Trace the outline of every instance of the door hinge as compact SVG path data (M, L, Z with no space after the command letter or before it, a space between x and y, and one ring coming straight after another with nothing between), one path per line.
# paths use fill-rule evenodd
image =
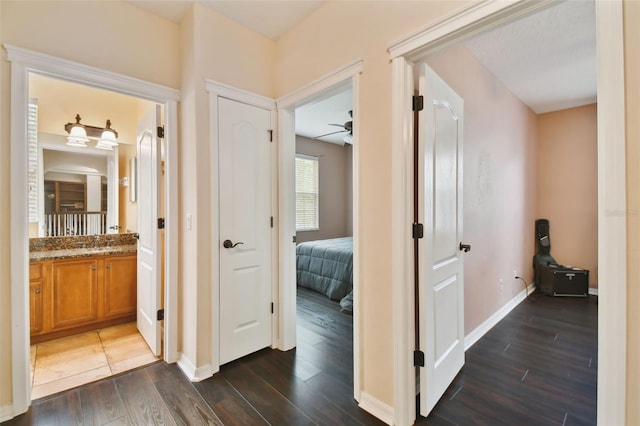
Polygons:
M415 111L422 111L424 107L424 97L421 95L414 95L412 98L412 110Z
M270 225L272 229L274 226L274 219L272 215L270 218Z
M159 309L157 312L157 320L160 321L164 320L164 309Z
M164 126L158 126L157 129L157 137L159 138L163 138L165 137L165 133Z
M271 306L271 314L275 313L274 312L274 304L272 301Z
M417 367L424 367L425 365L425 357L424 352L423 352L419 350L415 350L414 353L414 361L413 365Z
M292 242L295 243L297 242L296 236L293 236L292 238Z
M416 223L412 224L412 238L415 239L419 239L423 238L424 234L424 228L423 224L419 223Z
M273 142L273 130L271 129L268 130L269 134L269 138L270 142Z
M164 229L165 227L165 219L163 218L158 218L157 224L159 230L160 229Z

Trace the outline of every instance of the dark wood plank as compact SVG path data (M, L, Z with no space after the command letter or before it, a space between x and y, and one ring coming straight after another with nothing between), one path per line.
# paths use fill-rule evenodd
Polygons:
M147 373L147 367L130 373L119 376L113 379L129 413L130 418L134 424L149 425L153 424L172 425L177 424L169 410L151 381ZM162 363L163 367L167 367L167 364Z
M78 389L82 407L83 415L82 424L101 425L116 421L119 424L130 422L128 412L118 392L113 379L109 379L89 384Z
M224 424L228 426L257 426L269 424L260 414L221 374L217 374L208 379L194 384L195 388L213 409Z
M571 424L592 425L596 424L597 380L597 299L557 298L540 295L535 295L521 304L467 351L465 365L427 419L420 417L417 424L434 424L442 418L454 424L519 424L526 425L555 424Z
M184 425L222 425L222 422L193 386L187 381L185 376L179 371L177 365L157 365L157 364L149 367L146 371L156 389L177 423Z

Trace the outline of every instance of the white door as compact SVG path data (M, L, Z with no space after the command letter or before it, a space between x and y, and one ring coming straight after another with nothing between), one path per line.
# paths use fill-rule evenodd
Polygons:
M161 180L160 153L160 140L157 136L157 128L160 122L160 106L156 105L138 124L137 137L137 179L131 179L137 182L138 231L139 237L137 255L137 323L138 329L153 353L157 356L161 354L161 329L157 316L157 311L161 308L162 295L161 291L160 256L158 219L160 211L160 198L158 192Z
M462 156L463 100L436 74L424 64L420 74L420 92L424 97L424 110L419 114L420 192L419 212L424 222L424 238L420 240L419 251L420 349L425 355L425 367L420 370L421 415L427 416L464 364L464 327L463 314L464 306L463 253L460 249L462 241Z
M271 345L271 287L271 181L269 132L271 119L269 111L219 97L218 102L219 150L219 201L220 271L220 365Z

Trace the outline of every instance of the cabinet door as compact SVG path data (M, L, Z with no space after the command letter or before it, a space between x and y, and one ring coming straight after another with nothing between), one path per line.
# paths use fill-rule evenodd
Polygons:
M121 256L105 257L105 264L104 307L104 314L105 318L109 318L123 316L136 313L136 301L137 270L136 255L131 256Z
M51 307L52 328L57 329L80 325L97 319L98 294L97 287L97 272L98 260L94 259L75 260L54 262L52 266Z
M37 334L43 330L43 299L44 281L43 264L40 262L33 262L29 264L30 290L29 294L30 310L30 334Z

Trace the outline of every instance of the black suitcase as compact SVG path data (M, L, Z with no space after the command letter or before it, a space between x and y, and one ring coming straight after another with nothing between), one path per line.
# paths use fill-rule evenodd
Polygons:
M548 264L540 267L541 276L540 277L540 290L544 293L554 296L575 296L588 297L589 275L589 271L587 270L559 265Z

